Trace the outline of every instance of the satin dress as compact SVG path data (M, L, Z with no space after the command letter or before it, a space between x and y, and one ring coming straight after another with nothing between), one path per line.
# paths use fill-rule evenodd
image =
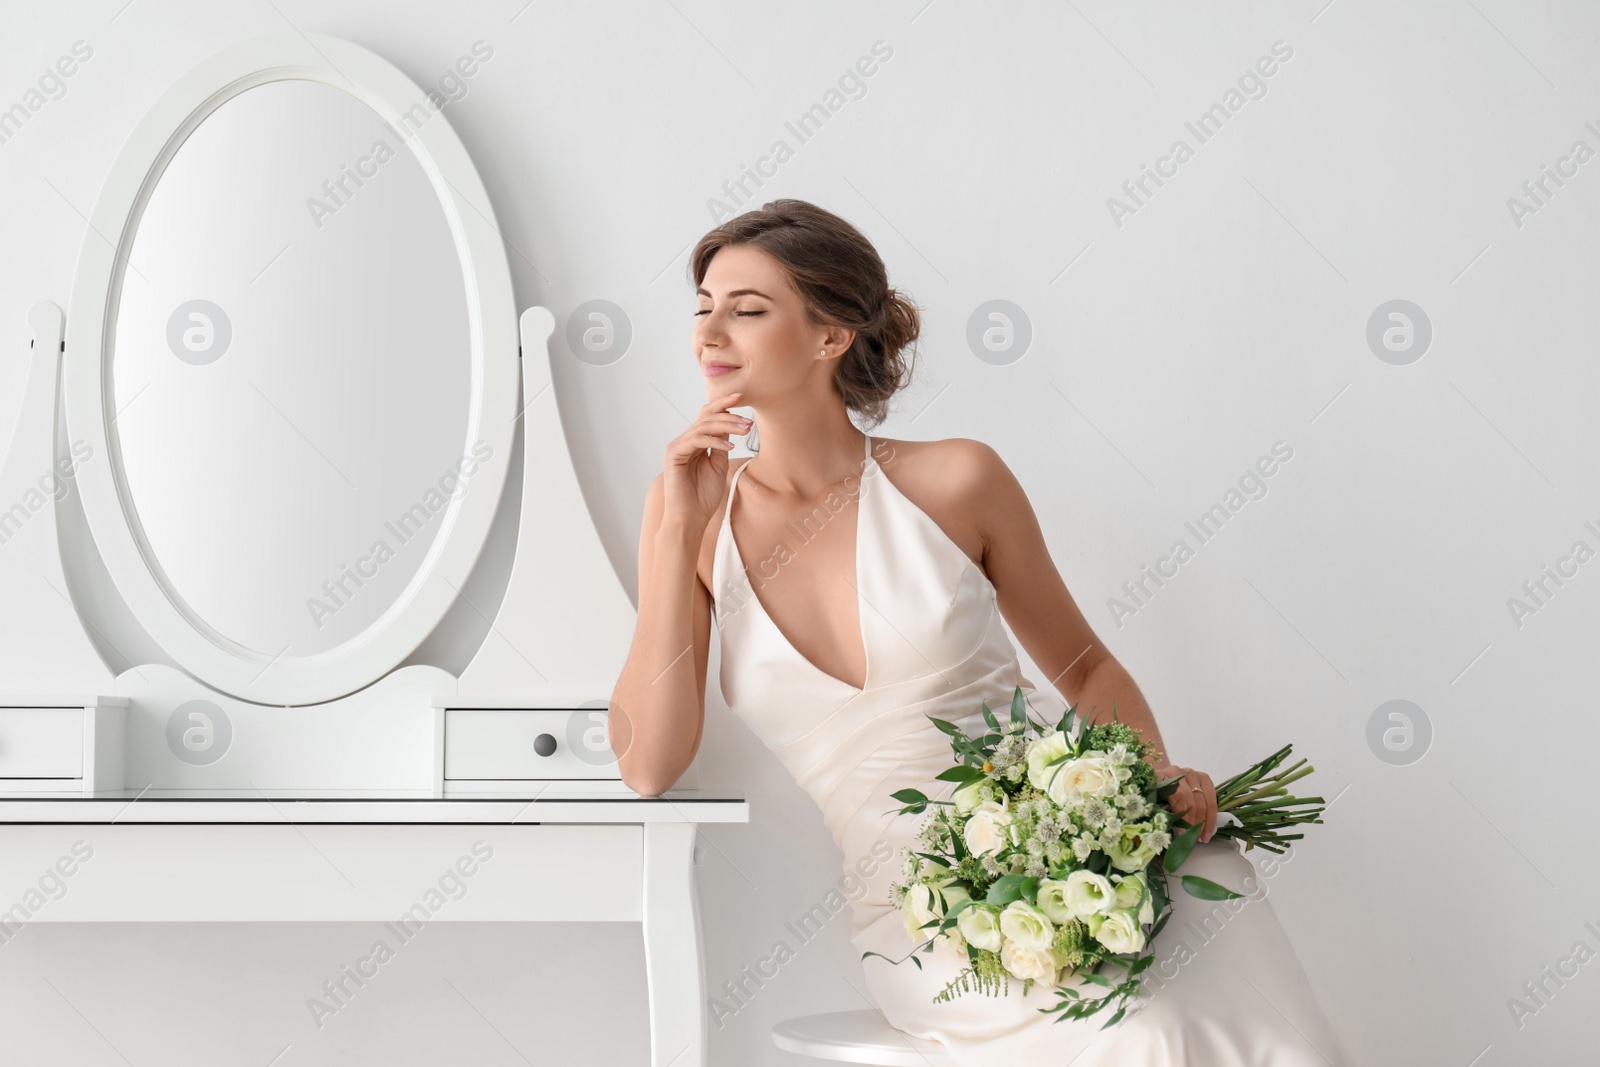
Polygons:
M873 458L868 437L859 486L855 563L860 622L867 663L863 688L829 675L799 654L763 609L731 531L731 514L742 466L734 472L714 552L713 599L721 652L720 682L725 699L815 801L850 873L868 871L865 894L852 903L854 946L901 960L913 946L899 910L890 903L889 884L905 880L900 850L913 845L920 816L891 814L900 805L890 794L910 786L944 799L953 787L933 779L954 761L947 737L928 721L929 714L960 723L971 734L982 732L981 701L1003 716L1020 684L1036 719L1055 723L1067 705L1053 689L1040 692L1024 677L986 574L929 516L898 491ZM889 1023L907 1034L944 1045L948 1056L965 1067L1180 1067L1343 1067L1351 1062L1324 1016L1266 896L1271 892L1235 843L1219 839L1198 846L1183 869L1250 895L1249 902L1200 902L1170 880L1175 912L1156 941L1146 993L1123 1021L1108 1030L1099 1028L1109 1012L1082 1022L1039 1013L1057 1001L1054 992L1036 985L1024 996L1016 979L1004 997L970 992L942 1004L932 999L966 964L965 954L943 945L918 954L922 967L870 957L863 961L865 988Z

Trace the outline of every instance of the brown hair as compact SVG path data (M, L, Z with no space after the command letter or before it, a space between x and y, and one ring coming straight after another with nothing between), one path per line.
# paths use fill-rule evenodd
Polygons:
M803 300L808 318L820 325L836 325L857 331L851 347L838 361L834 382L848 409L860 414L872 428L886 420L891 397L911 381L915 341L920 333L921 317L916 304L887 284L887 272L879 254L865 236L845 219L801 199L776 199L736 217L703 235L688 260L693 283L699 287L714 255L724 247L743 244L755 245L782 263Z

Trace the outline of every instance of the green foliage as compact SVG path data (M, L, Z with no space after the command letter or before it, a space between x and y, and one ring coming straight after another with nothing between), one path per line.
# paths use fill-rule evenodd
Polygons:
M1232 899L1242 899L1243 895L1228 889L1200 876L1192 875L1183 875L1181 881L1184 889L1191 895L1197 898L1210 901Z
M975 950L973 963L955 976L934 999L936 1003L947 1002L963 992L979 992L992 996L1008 995L1010 974L1004 968L997 953L985 950Z
M1082 743L1083 748L1098 750L1108 750L1120 743L1126 745L1128 749L1143 758L1153 746L1141 736L1135 728L1119 722L1097 724L1089 727Z
M1185 862L1197 843L1202 826L1194 825L1177 834L1163 855L1163 865L1166 872L1176 872Z

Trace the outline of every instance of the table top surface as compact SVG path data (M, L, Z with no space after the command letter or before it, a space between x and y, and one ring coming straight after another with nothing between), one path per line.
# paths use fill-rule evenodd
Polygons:
M642 797L616 781L533 781L523 785L482 789L432 789L132 788L109 790L20 790L0 788L0 823L314 823L541 823L748 822L748 805L742 797L723 791L672 789L657 797Z

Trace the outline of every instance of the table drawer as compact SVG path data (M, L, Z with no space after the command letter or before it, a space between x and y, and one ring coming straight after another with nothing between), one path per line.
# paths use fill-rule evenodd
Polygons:
M574 709L495 708L447 708L444 712L444 775L445 780L501 779L620 779L620 773L606 734L606 709L589 707Z
M81 778L83 774L85 711L83 707L0 707L0 778Z

